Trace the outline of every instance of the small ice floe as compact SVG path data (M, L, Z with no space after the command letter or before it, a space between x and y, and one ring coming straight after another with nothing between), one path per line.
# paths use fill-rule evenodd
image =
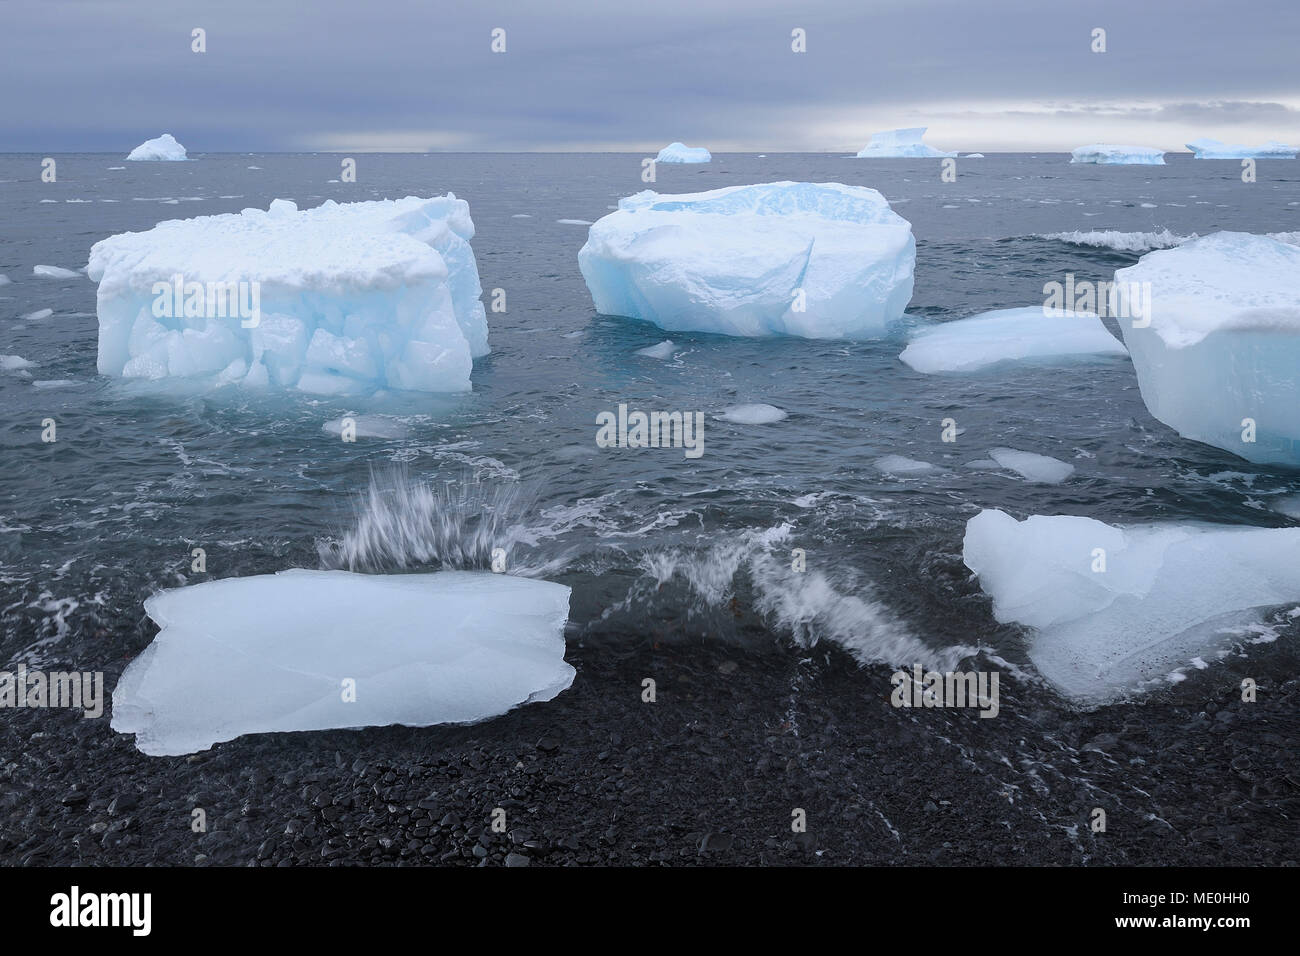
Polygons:
M579 225L590 226L593 222L580 219L559 219L555 221L560 224Z
M666 340L656 345L637 350L635 354L644 356L655 359L665 360L671 358L674 352L675 346L672 340Z
M136 748L149 755L186 755L245 734L389 725L422 726L479 722L523 704L550 700L570 686L576 671L564 659L570 588L560 584L488 572L451 571L415 574L371 574L293 569L276 574L224 579L156 593L145 602L146 613L162 628L156 639L127 667L113 693L112 729L136 736Z
M25 321L40 321L48 318L53 315L53 309L46 308L23 315L22 318Z
M322 427L323 432L342 437L345 429L354 438L406 439L410 434L409 430L400 422L380 416L359 415L357 416L346 416L326 422Z
M27 369L34 367L36 363L30 361L17 355L0 355L0 371L15 371Z
M996 448L989 451L989 457L1000 467L1017 473L1032 483L1057 484L1064 482L1075 470L1073 465L1051 457L1009 448Z
M531 214L512 214L511 218L519 219L526 218L532 218Z
M66 379L57 379L55 380L37 380L32 382L32 387L40 389L54 389L74 387L84 384L74 380Z
M984 154L976 152L967 154L962 158L970 159L979 158L985 158Z
M59 279L82 278L81 273L60 267L48 265L35 265L32 272L35 276Z
M786 419L789 414L785 411L769 404L755 403L728 407L714 417L719 420L746 425L755 425L773 423Z
M4 274L0 274L0 286L10 284L12 280L11 280Z
M876 468L885 473L897 476L909 476L929 473L937 470L935 466L927 462L894 454L876 459L873 463Z
M1099 317L1092 313L1048 310L1041 306L994 311L922 329L914 335L898 358L916 371L924 373L973 372L1006 362L1049 362L1072 361L1098 356L1124 356L1128 350L1105 327Z

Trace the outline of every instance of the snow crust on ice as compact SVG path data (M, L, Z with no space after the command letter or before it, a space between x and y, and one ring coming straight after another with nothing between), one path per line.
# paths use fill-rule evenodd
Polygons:
M1049 484L1060 484L1072 475L1075 469L1073 465L1052 457L1003 447L989 450L989 458L1000 467L1016 472L1032 483Z
M132 150L126 159L132 161L183 161L187 159L186 149L169 133L165 133L154 139L148 140Z
M1194 159L1235 159L1252 158L1295 159L1299 150L1295 147L1272 140L1260 146L1250 146L1239 144L1227 144L1211 138L1200 138L1184 145L1194 153Z
M1038 671L1066 696L1097 703L1115 699L1228 642L1222 629L1259 618L1257 609L1300 600L1300 528L1262 529L1168 522L1124 527L1078 516L1033 516L1020 521L1001 511L985 510L967 522L963 558L992 600L997 621L1019 623L1034 630L1027 652ZM1097 548L1104 549L1105 572L1093 571Z
M922 138L927 131L927 127L918 127L892 130L873 133L870 142L857 154L857 158L919 158L957 157L958 153L939 150L922 142Z
M1143 400L1151 414L1186 437L1211 444L1254 462L1300 465L1300 298L1300 247L1263 236L1230 232L1221 232L1143 256L1136 265L1116 271L1111 306L1113 315L1141 314L1126 310L1133 283L1150 283L1150 325L1135 329L1133 320L1121 319L1119 325L1134 363ZM1255 421L1255 441L1243 441L1244 418Z
M711 162L711 155L708 149L703 147L688 147L679 142L675 142L661 149L656 158L657 163L706 163Z
M474 230L467 202L448 196L338 204L333 201L301 212L292 201L274 200L269 209L162 222L149 231L116 235L94 244L86 272L98 282L99 370L102 375L152 379L183 379L214 385L235 382L258 388L293 388L319 394L366 394L382 388L437 392L469 391L472 360L488 353L487 326L474 254L469 243ZM176 276L209 287L239 282L260 289L260 313L255 322L240 315L188 317L155 317L155 283L171 284Z
M595 222L579 255L579 265L599 313L645 319L669 331L701 331L743 336L794 335L809 338L868 338L880 336L902 315L912 294L916 244L909 223L892 211L880 193L872 189L835 183L774 182L675 195L644 191L619 201L619 209Z
M570 686L576 671L564 661L564 630L571 589L559 584L486 572L374 575L296 569L275 574L221 580L158 592L145 601L145 611L163 630L126 669L113 694L112 729L136 736L136 748L149 755L184 755L245 734L400 724L410 726L479 722L529 702L550 700ZM344 701L344 680L355 681L355 701Z
M1164 151L1148 147L1098 144L1077 147L1072 152L1071 163L1115 164L1138 165L1165 165Z
M752 425L773 423L783 420L788 417L788 413L782 409L768 404L756 403L728 407L715 418L738 424Z
M1108 332L1096 314L1069 312L1050 313L1041 306L993 311L927 328L915 334L898 358L916 371L926 373L969 372L1012 361L1059 361L1097 356L1126 354L1126 348Z

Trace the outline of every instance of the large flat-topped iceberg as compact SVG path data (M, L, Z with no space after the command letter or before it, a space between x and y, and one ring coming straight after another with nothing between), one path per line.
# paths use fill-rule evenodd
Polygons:
M700 331L742 336L792 335L810 338L867 338L881 335L903 313L912 294L915 244L909 223L891 210L883 197L874 189L831 183L775 182L672 196L647 190L620 201L618 210L593 224L578 262L599 313L644 319L672 331Z
M260 388L296 389L319 394L366 394L382 388L438 392L469 391L472 360L488 353L486 322L475 258L468 241L475 235L467 202L448 196L324 205L300 212L293 203L276 199L268 209L163 222L145 232L116 235L93 245L86 274L98 282L99 370L102 375L149 379L179 379L207 385L237 383Z
M1120 319L1120 328L1135 365L1142 396L1151 414L1186 437L1211 444L1254 462L1300 465L1300 277L1300 247L1266 237L1242 233L1221 232L1143 256L1136 265L1116 271L1111 314L1143 314L1130 311L1129 298L1149 282L1150 323L1136 328L1133 320Z
M1185 144L1194 154L1195 159L1237 159L1252 158L1295 159L1299 150L1295 147L1275 141L1270 141L1261 146L1248 146L1240 144L1226 144L1215 139L1201 138Z
M857 154L858 158L924 158L957 157L957 152L946 152L932 147L922 142L927 127L921 127L885 131L873 133L870 142Z
M1076 148L1072 152L1071 163L1080 164L1086 163L1108 165L1165 165L1164 152L1154 148L1134 146L1095 144Z
M711 163L711 155L708 149L701 147L688 147L679 142L675 142L661 149L656 158L656 162L663 163Z
M1258 609L1300 600L1300 528L1269 529L1171 523L1121 527L1077 516L1032 516L1021 522L1001 511L985 510L967 522L963 558L991 599L997 621L1019 623L1034 630L1027 652L1038 671L1062 692L1076 699L1099 703L1121 696L1148 681L1162 679L1199 657L1207 658L1233 641L1226 630L1259 620Z
M1039 306L994 311L924 329L914 335L899 357L905 364L922 373L971 372L1008 362L1045 363L1084 360L1100 356L1125 355L1126 349L1106 328L1096 314L1050 310Z
M478 722L526 703L549 700L569 687L576 671L563 660L570 588L558 584L487 572L369 575L338 571L291 570L277 574L220 580L156 593L144 603L147 613L163 630L126 669L113 694L112 729L136 736L136 747L150 755L184 755L245 734L402 724L408 726Z
M158 137L147 141L136 147L126 158L132 161L183 161L187 159L186 149L169 133L165 133Z

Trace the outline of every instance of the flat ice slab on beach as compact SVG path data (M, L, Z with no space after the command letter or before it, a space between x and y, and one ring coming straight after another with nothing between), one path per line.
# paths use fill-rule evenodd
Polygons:
M915 243L909 223L891 210L883 196L873 189L832 183L777 182L674 195L645 191L619 201L619 209L595 222L579 255L580 267L599 313L644 319L670 331L700 331L742 336L794 335L809 338L859 339L881 336L903 313L912 295Z
M701 147L689 147L679 142L675 142L661 149L656 158L657 163L710 163L712 158L708 149Z
M1071 163L1077 164L1130 165L1165 165L1164 151L1148 147L1117 145L1094 144L1076 148L1072 152Z
M1032 516L1020 522L1002 511L986 510L968 521L964 542L963 562L978 575L981 588L991 597L997 621L1019 623L1034 631L1027 653L1040 673L1066 695L1098 704L1116 698L1232 643L1226 630L1259 620L1259 609L1300 601L1300 528L1273 529L1173 523L1121 527L1079 516ZM1100 548L1106 570L1097 571Z
M275 574L225 579L156 593L145 602L145 611L163 630L126 669L113 694L112 728L136 736L136 747L148 755L186 755L245 734L389 725L422 726L483 721L525 703L550 700L570 686L576 671L563 660L570 589L560 584L486 572L368 575L339 571L291 570Z
M915 334L898 358L916 371L926 373L971 372L1010 362L1048 363L1086 360L1101 356L1125 355L1126 349L1106 328L1096 314L1050 310L1037 306L994 311L926 328Z
M126 158L132 161L183 161L187 159L186 149L170 133L165 133L158 137L147 141L136 147Z
M487 328L475 258L469 243L475 232L466 201L448 196L323 205L300 212L292 201L274 200L269 209L162 222L148 231L115 235L92 246L87 272L99 285L97 301L99 324L98 370L104 375L148 379L180 379L212 385L239 383L252 387L341 395L366 394L382 388L432 392L469 391L472 360L488 353Z
M1208 138L1201 138L1185 144L1197 159L1237 159L1250 158L1295 159L1299 151L1296 147L1275 141L1270 141L1260 146L1249 146L1241 144L1227 144L1217 140Z
M870 142L857 154L857 158L926 158L957 157L957 152L946 152L927 145L921 141L928 128L918 127L877 132L872 134Z
M1120 319L1119 324L1134 363L1143 400L1153 416L1189 438L1217 446L1250 461L1300 466L1300 275L1300 247L1263 236L1241 233L1221 232L1143 256L1136 265L1116 271L1112 315L1138 315L1127 302L1140 283L1150 283L1150 325L1136 328L1132 319Z

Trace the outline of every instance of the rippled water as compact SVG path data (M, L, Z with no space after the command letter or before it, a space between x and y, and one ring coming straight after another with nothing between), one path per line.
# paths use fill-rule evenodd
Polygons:
M205 548L209 577L328 565L370 569L485 566L493 547L505 547L510 568L573 585L572 633L590 641L700 634L725 640L836 640L867 661L956 660L978 645L1011 661L1023 660L1018 631L998 625L960 558L964 522L984 506L1023 514L1083 514L1111 522L1190 518L1266 527L1294 524L1269 505L1300 490L1300 476L1182 439L1147 414L1127 360L946 378L917 374L897 360L907 334L864 344L665 333L645 323L596 315L576 265L586 227L558 220L595 220L641 184L640 155L361 155L357 184L339 184L337 155L211 155L186 164L125 164L115 155L59 156L57 184L40 184L40 156L0 156L0 274L0 352L37 362L30 379L0 371L0 571L3 657L109 668L143 646L141 601L155 589L192 581L190 549ZM309 207L323 201L439 194L449 190L468 200L478 232L474 243L484 290L506 289L508 312L489 315L491 355L475 364L472 395L365 402L239 392L179 395L96 377L95 287L88 280L33 277L37 263L80 269L96 239L170 218L234 211L282 196ZM843 182L877 187L913 225L919 252L910 327L998 308L1041 304L1044 281L1105 278L1140 255L1058 238L1081 230L1201 236L1221 228L1275 233L1300 229L1300 163L1261 162L1258 183L1242 184L1238 164L1172 156L1167 167L1072 167L1061 154L960 160L956 183L940 182L938 161L719 155L708 167L659 167L657 190L675 192L782 179ZM693 461L676 449L597 449L595 416L622 403L634 408L705 412L705 455ZM963 467L998 445L1050 455L1075 465L1075 477L1061 486L1031 485L1012 475ZM394 417L408 437L344 442L321 426L347 413ZM790 413L782 422L745 426L715 419L725 407L766 402ZM873 461L892 453L933 463L938 470L909 479L882 474ZM666 361L635 354L670 337L678 348ZM964 431L955 445L940 442L940 421L952 416ZM788 573L791 549L807 550L808 574ZM40 441L45 418L57 421L57 442Z

